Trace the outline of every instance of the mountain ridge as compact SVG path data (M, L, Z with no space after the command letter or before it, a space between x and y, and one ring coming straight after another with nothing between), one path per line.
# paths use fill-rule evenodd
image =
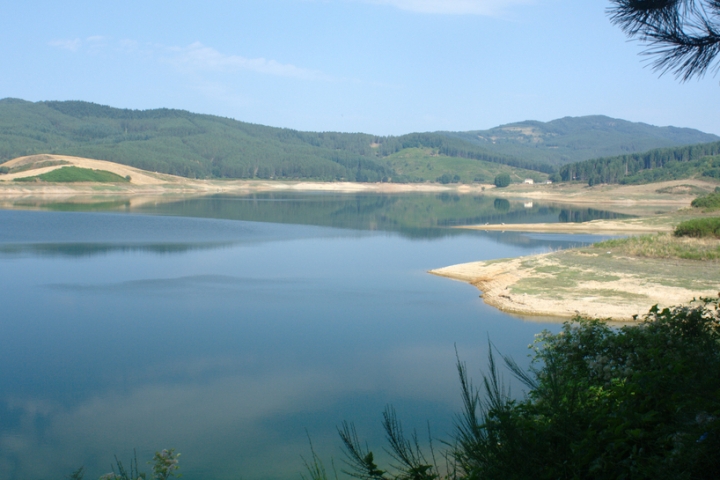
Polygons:
M492 182L494 175L503 172L511 173L514 179L533 178L540 180L555 172L561 163L548 157L547 152L555 147L547 139L561 140L562 149L576 141L576 150L589 150L583 145L600 143L604 137L588 126L593 122L621 124L625 131L644 131L644 135L628 146L619 140L612 143L624 145L622 152L634 152L648 144L656 148L658 143L719 137L694 130L674 127L655 127L602 116L584 117L568 117L547 123L531 121L509 124L485 131L411 133L399 136L381 136L363 133L311 132L254 124L224 117L166 108L142 110L123 109L82 101L52 101L34 102L13 98L0 99L0 162L18 157L42 153L68 155L106 160L156 172L199 178L311 179L330 181L453 182ZM510 153L500 151L488 141L479 139L483 132L505 135L499 143L512 146ZM524 144L535 138L539 139L529 148Z
M643 152L653 149L707 143L720 140L720 136L682 127L666 126L660 127L641 122L632 122L603 115L589 115L577 117L568 116L546 122L528 120L501 125L487 130L474 130L463 132L437 132L453 137L461 139L498 153L516 156L531 156L535 159L555 165L561 165L596 158Z

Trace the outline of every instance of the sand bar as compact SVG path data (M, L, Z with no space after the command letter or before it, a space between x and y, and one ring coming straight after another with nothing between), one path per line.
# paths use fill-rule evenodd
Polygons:
M516 258L466 263L433 270L428 273L469 283L477 287L486 303L508 313L524 316L543 316L566 319L580 315L589 317L631 321L635 315L642 317L654 305L665 307L684 304L699 296L716 297L720 289L720 263L688 260L641 258L617 255L591 247Z
M593 220L595 221L576 223L542 223L520 224L497 224L479 225L455 227L456 228L490 231L514 231L527 232L550 233L609 234L640 234L664 232L672 231L673 227L669 224L649 224L639 220L635 221L631 220L622 221L606 220Z

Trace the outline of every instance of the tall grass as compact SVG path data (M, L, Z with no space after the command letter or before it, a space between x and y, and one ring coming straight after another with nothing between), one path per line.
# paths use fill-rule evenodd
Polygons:
M720 242L712 238L695 238L687 236L679 236L666 233L635 236L619 239L608 240L594 244L592 248L600 250L611 250L615 253L629 256L651 258L701 260L720 260Z

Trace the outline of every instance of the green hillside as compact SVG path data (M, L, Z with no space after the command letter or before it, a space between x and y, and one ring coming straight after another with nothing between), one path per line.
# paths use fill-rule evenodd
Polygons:
M586 182L590 185L605 183L637 184L663 181L695 177L701 177L720 180L720 142L709 143L689 146L659 149L652 150L644 153L594 159L570 164L563 166L553 179L557 181L577 181Z
M521 182L527 178L531 178L537 182L546 180L548 176L542 173L525 169L513 168L505 165L459 157L452 157L440 154L437 149L419 148L407 148L384 158L384 165L411 182L435 181L442 183L493 183L495 176L501 173L510 173L513 182Z
M63 154L111 161L147 170L196 178L226 178L301 179L402 182L434 180L444 174L457 175L450 165L436 165L431 175L405 175L396 171L388 157L410 148L429 149L444 157L462 159L475 167L475 176L488 179L497 166L523 168L551 174L555 168L542 163L494 153L465 141L438 134L412 134L396 137L382 137L361 133L306 132L256 125L220 117L167 109L143 110L120 109L79 101L57 102L31 102L14 99L2 99L0 103L0 162L21 156L42 153Z
M98 170L69 166L54 170L40 175L27 177L17 178L13 181L20 182L41 182L64 183L91 182L98 183L122 183L129 182L129 179L108 171Z
M467 141L496 153L530 159L555 165L561 165L595 158L622 155L647 151L653 149L719 141L720 137L693 129L670 127L658 127L642 123L636 123L603 116L587 116L583 117L567 117L548 122L528 121L507 124L487 130L463 132L440 132L450 137Z

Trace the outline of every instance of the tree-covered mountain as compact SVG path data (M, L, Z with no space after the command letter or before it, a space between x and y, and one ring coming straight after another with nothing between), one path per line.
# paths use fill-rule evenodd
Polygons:
M586 182L590 185L605 183L621 183L625 184L646 183L693 177L693 176L720 179L720 142L709 143L680 147L656 149L644 153L594 159L574 163L563 166L553 179L560 181L579 181Z
M450 137L464 140L496 153L530 159L555 165L560 165L596 158L643 152L653 149L719 141L720 137L689 128L665 127L658 127L642 123L636 123L604 116L586 116L582 117L566 117L548 122L530 121L518 122L500 126L487 130L463 132L440 132Z
M413 174L404 174L392 165L398 162L391 156L407 149L419 149L427 153L421 161L433 163L436 159L462 159L464 164L471 163L471 172L466 175L466 181L488 181L490 167L507 171L517 167L551 174L555 168L543 163L494 153L465 141L434 133L416 133L400 136L383 137L358 133L307 132L257 125L226 118L171 109L137 110L119 109L81 101L48 102L31 102L15 99L2 99L0 103L0 162L21 156L42 153L61 154L107 160L148 170L198 178L259 178L402 182L436 180L446 173L452 179L452 165L436 169L411 169Z

